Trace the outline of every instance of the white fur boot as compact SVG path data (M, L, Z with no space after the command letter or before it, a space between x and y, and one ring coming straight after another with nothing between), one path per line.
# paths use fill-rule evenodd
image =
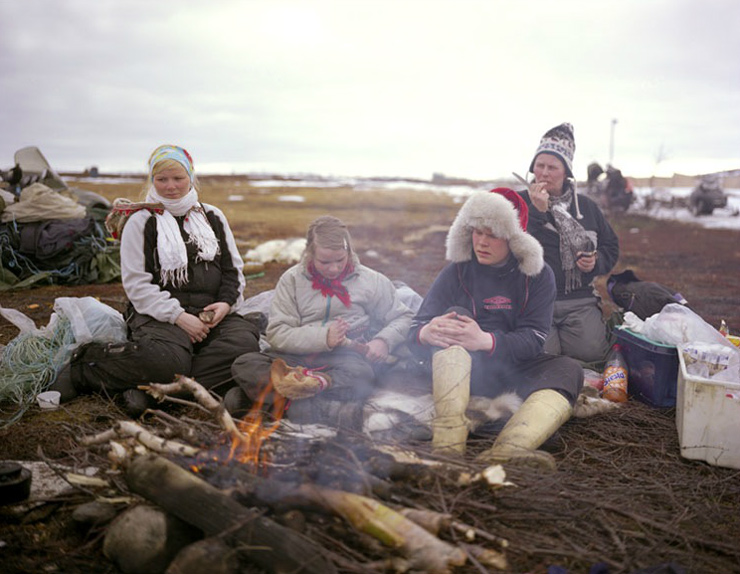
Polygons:
M436 352L432 357L433 377L433 393L435 408L435 417L433 421L433 448L437 451L464 454L468 432L468 421L465 413L470 397L471 356L463 347L456 345Z

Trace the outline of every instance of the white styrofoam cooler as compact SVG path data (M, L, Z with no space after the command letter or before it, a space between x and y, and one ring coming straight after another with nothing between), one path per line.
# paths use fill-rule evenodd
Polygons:
M681 454L684 458L703 460L713 465L740 469L740 382L722 382L691 375L687 373L683 353L679 352L679 368L677 389L676 418Z

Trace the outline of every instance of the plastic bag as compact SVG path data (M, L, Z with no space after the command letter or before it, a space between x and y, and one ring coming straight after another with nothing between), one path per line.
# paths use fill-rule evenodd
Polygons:
M604 379L603 374L590 369L584 369L584 385L592 387L600 392L603 388L604 384Z
M55 299L54 312L67 318L70 322L71 329L74 336L76 345L82 345L93 341L102 343L113 342L125 342L127 338L126 322L120 312L92 297L73 298L69 296Z
M423 297L403 282L395 281L393 283L396 289L399 300L415 313L417 313L420 308L423 301Z
M677 346L689 343L702 343L717 344L732 347L732 343L691 309L679 304L670 304L665 306L661 312L646 319L642 328L639 332L646 337L654 341Z
M26 333L32 333L36 334L40 333L41 329L37 328L33 320L18 310L10 308L4 308L0 305L0 315L19 329L21 334Z
M241 303L236 311L240 315L244 316L249 313L256 312L260 312L269 318L270 306L275 294L275 289L271 289L259 293L245 300Z

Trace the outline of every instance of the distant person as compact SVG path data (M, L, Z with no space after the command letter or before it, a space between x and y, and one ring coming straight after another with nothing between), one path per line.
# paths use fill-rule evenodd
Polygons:
M727 196L722 189L720 179L717 174L707 174L702 177L698 186L693 189L689 197L689 207L693 214L697 216L704 215L711 215L715 208L723 208L727 206Z
M21 184L23 177L23 172L20 164L16 162L13 168L10 169L4 177L8 184L10 191L16 195L19 195L21 190Z
M606 188L607 208L612 211L621 212L626 211L634 200L633 190L627 179L623 176L622 171L608 164L606 172L607 179L606 182Z
M270 309L266 334L269 350L263 353L246 353L233 363L232 373L239 387L226 393L225 406L231 413L240 414L267 391L266 405L287 404L286 417L294 423L320 423L359 430L362 424L362 406L375 388L376 376L385 370L387 360L405 340L413 315L412 311L402 303L392 282L382 274L361 264L353 249L349 230L341 220L328 215L319 217L308 226L306 250L301 261L286 271L278 281ZM287 376L288 383L300 387L297 392L289 393L280 385Z
M543 347L551 322L556 289L553 272L544 261L542 246L527 233L528 207L519 194L507 188L498 188L488 192L476 192L462 206L448 233L446 258L451 262L439 273L423 301L409 333L409 347L431 370L436 413L433 423L433 447L441 452L464 453L469 428L465 414L470 395L495 398L505 393L516 393L525 401L499 433L491 448L479 455L479 460L489 463L516 463L552 469L556 463L549 453L537 450L570 416L584 380L583 368L572 358L543 353Z
M121 235L121 267L123 287L129 302L126 318L130 336L129 342L118 344L92 344L80 346L51 388L61 391L63 401L85 392L123 393L126 411L132 416L139 416L153 400L136 386L140 385L171 382L177 374L191 376L208 389L229 382L231 363L244 352L258 349L259 327L236 313L235 309L242 300L245 281L242 271L243 263L227 220L219 208L200 201L199 188L190 154L180 146L162 145L150 155L145 203L124 205L128 214Z
M567 355L587 364L597 364L604 361L609 350L611 341L592 283L597 276L607 274L614 268L619 256L618 238L596 203L589 198L576 193L576 185L572 167L575 144L572 124L564 123L547 131L542 138L528 170L535 176L530 188L522 194L530 209L529 231L543 246L545 260L554 271L557 290L552 327L544 348L547 353Z

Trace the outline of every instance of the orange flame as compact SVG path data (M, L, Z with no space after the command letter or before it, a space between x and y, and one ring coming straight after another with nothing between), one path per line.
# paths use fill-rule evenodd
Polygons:
M281 395L273 390L272 381L263 388L251 409L242 419L236 422L239 433L233 434L227 461L235 460L244 464L250 464L256 468L267 462L266 458L261 456L261 450L265 441L279 427L285 408L287 400ZM270 410L272 422L265 424L265 417L266 413L263 408L265 401L272 394L272 403Z

